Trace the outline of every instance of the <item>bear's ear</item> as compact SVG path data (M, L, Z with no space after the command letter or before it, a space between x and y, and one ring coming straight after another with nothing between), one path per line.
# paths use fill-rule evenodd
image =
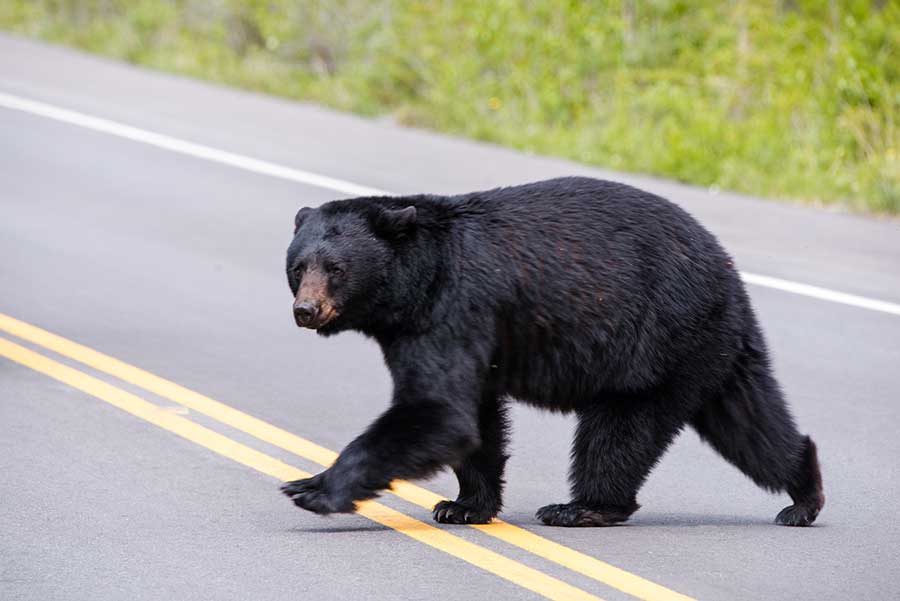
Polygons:
M394 238L402 236L412 230L415 225L417 216L417 212L415 206L409 206L402 209L381 209L376 216L374 226L377 231L384 236L390 238Z
M303 207L296 213L294 221L294 234L296 234L303 222L306 217L311 210L313 210L308 207Z

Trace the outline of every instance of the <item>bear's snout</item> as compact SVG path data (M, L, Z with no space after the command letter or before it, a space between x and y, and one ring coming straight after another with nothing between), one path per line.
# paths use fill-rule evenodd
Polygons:
M338 313L333 299L329 291L327 276L315 265L304 273L294 299L293 311L296 324L300 327L314 329L319 329L336 317Z
M300 327L311 327L315 321L319 311L318 305L308 301L298 302L294 302L293 311L296 324Z

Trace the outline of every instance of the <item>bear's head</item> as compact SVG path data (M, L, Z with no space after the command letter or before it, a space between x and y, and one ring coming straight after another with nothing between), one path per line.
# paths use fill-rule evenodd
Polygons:
M352 199L328 203L318 208L300 208L295 217L294 236L287 253L286 274L294 297L293 310L295 322L299 327L310 328L325 336L348 329L366 330L366 325L378 319L378 311L390 311L392 296L388 284L395 275L397 251L414 237L417 218L417 208L391 202L376 202L370 199Z

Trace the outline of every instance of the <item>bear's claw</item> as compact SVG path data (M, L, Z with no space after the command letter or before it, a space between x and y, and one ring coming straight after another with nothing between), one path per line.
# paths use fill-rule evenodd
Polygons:
M433 513L433 519L438 523L461 524L483 524L490 523L494 516L493 512L470 507L464 504L453 501L446 500L438 503L434 506Z

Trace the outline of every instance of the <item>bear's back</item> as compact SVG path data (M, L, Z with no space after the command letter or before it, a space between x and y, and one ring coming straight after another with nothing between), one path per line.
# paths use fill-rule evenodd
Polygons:
M497 334L497 375L508 372L509 394L527 399L538 394L576 399L597 386L622 390L644 388L665 375L679 359L702 348L733 344L740 334L746 300L732 262L711 233L680 208L662 198L622 184L586 178L564 178L454 197L454 243L461 310L488 313ZM548 382L560 389L547 392Z

